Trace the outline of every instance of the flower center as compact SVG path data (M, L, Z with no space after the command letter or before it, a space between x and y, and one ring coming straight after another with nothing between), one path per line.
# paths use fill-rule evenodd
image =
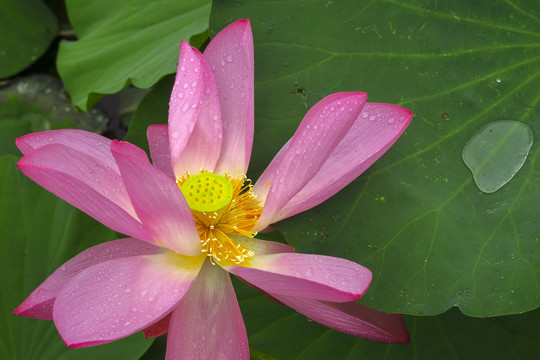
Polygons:
M182 192L192 212L199 235L203 252L207 253L213 263L216 262L239 264L255 254L250 250L232 240L231 235L240 235L252 238L257 234L250 231L255 225L262 211L262 207L253 192L251 182L246 176L232 177L227 173L223 176L201 170L201 173L193 175L187 172L182 175L176 182Z
M225 177L211 173L202 173L189 177L181 186L181 190L188 204L191 209L200 212L211 212L219 210L229 204L233 196L233 189L232 185Z

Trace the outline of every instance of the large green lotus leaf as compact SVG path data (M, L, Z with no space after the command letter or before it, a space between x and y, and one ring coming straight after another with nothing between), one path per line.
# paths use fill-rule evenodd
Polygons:
M117 237L116 233L104 227L78 210L36 185L19 171L15 164L19 157L11 155L0 156L0 240L0 271L2 275L0 294L0 324L0 359L52 359L56 360L95 359L111 360L122 359L138 359L152 343L139 333L123 340L99 347L82 349L71 349L67 348L56 331L53 322L19 317L12 314L13 310L49 275L64 262L86 248Z
M47 49L54 38L58 30L58 26L56 18L45 4L40 0L0 0L0 44L0 78L8 77L16 74L36 61Z
M372 359L529 359L536 358L540 349L540 335L537 330L540 319L540 311L536 310L527 314L480 319L465 316L455 309L450 310L445 314L429 317L405 316L407 327L411 335L411 341L408 345L386 344L373 342L337 332L310 320L287 307L273 302L260 293L239 281L234 281L235 288L246 326L250 344L260 352L272 357L259 357L263 359L297 360Z
M535 1L367 1L349 2L321 1L262 1L216 1L213 6L210 30L212 35L237 18L250 18L253 27L255 46L255 95L256 131L251 168L252 179L257 176L294 131L307 109L328 94L341 91L367 91L372 102L397 103L412 110L415 115L408 129L391 150L357 180L332 199L312 210L276 225L297 250L344 257L365 265L373 271L374 279L363 300L365 304L385 311L412 314L438 314L457 304L464 313L474 316L511 314L534 309L540 305L540 205L539 141L534 143L521 169L505 186L491 194L482 193L476 186L471 172L462 160L462 150L469 139L486 125L496 120L514 120L528 123L535 137L540 131L539 113L540 101L540 8Z
M71 23L78 37L78 41L63 41L60 45L57 64L58 70L74 104L82 109L87 109L96 103L103 94L115 93L129 84L142 88L148 88L164 75L175 72L181 40L189 41L190 37L204 32L208 27L208 19L210 8L210 0L169 0L151 1L129 0L97 0L93 1L79 0L67 0L66 5Z

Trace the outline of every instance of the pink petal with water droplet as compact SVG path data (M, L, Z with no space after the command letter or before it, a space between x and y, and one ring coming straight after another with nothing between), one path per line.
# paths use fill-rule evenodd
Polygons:
M55 143L42 146L24 156L17 164L20 170L27 176L46 189L83 211L111 229L152 243L155 239L139 221L120 176L118 172L100 159L61 144Z
M351 335L368 339L374 341L405 344L409 342L409 336L403 320L403 315L386 313L370 308L355 302L339 303L321 302L309 299L272 294L278 301L294 309L307 317L331 328Z
M266 292L291 296L296 296L321 300L339 302L352 301L362 296L370 284L372 276L368 269L350 261L334 257L315 255L290 253L255 256L250 259L242 266L224 266L225 269Z
M367 98L366 93L338 93L330 95L320 101L309 110L295 133L286 146L286 150L280 153L272 162L255 185L254 190L258 197L265 200L263 211L254 231L259 231L274 222L280 211L290 199L296 195L313 177L319 170L345 135L359 115Z
M221 173L227 171L233 176L246 174L252 149L254 122L254 65L253 42L251 27L248 20L238 20L227 27L215 36L204 51L204 55L213 72L219 96L223 128L223 143L220 157L215 173Z
M81 271L89 267L111 259L122 258L139 255L144 255L155 254L162 251L162 248L150 244L144 241L137 240L132 238L127 238L108 242L90 248L82 252L62 265L54 272L37 288L32 292L28 298L15 309L13 313L17 315L47 320L53 320L53 307L55 299L65 285Z
M71 129L61 129L28 134L16 139L16 144L22 153L25 155L44 146L54 144L60 144L83 153L96 159L118 173L118 169L110 151L110 146L111 140L97 134L81 130Z
M104 344L130 335L145 328L170 312L187 292L198 273L205 256L188 257L168 251L160 254L114 259L84 269L65 286L57 297L53 311L53 317L57 328L65 343L70 347L76 348Z
M408 125L413 115L411 111L396 105L372 103L367 103L351 128L320 169L313 177L310 182L289 201L274 219L276 222L316 206L335 194L361 174L387 151L401 135Z
M193 48L192 51L192 56L198 58L199 64L199 72L203 74L200 81L203 93L197 105L200 109L192 130L186 144L181 153L179 153L174 165L174 172L177 178L187 171L193 174L198 172L202 169L213 172L220 155L222 139L222 128L220 106L216 85L212 72L206 60L200 52ZM169 123L169 131L175 131L171 129L172 123ZM181 118L176 117L174 121L180 121Z
M136 146L126 142L113 141L111 149L119 168L125 185L136 212L142 222L157 238L162 245L181 254L190 255L199 255L201 250L200 240L191 211L175 181L150 164L145 152Z
M177 72L169 103L168 131L172 167L174 170L177 159L185 147L192 132L201 110L200 104L204 95L204 89L202 69L200 57L195 49L190 46L187 42L183 41L181 44ZM182 174L174 174L178 176Z
M170 360L175 359L249 359L249 349L246 331L229 275L218 266L211 265L207 260L199 275L189 291L173 311L170 323L167 345L166 359Z

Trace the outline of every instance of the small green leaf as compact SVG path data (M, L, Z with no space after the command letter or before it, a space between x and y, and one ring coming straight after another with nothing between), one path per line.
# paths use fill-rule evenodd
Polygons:
M54 38L58 30L58 26L56 18L45 4L40 0L0 0L0 43L0 78L8 77L16 74L33 63L48 49L49 45Z
M210 0L167 0L144 2L132 0L96 0L89 2L85 0L67 0L66 4L70 20L78 38L75 42L65 41L61 42L58 57L58 70L74 104L82 109L86 110L95 104L103 94L115 93L130 84L142 88L148 88L157 82L162 76L175 72L181 40L189 41L191 36L200 34L207 29L210 6ZM201 41L199 36L195 42Z

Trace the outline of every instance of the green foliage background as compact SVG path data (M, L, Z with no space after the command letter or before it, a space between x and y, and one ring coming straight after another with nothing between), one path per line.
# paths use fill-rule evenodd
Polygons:
M538 353L540 288L540 198L539 145L535 140L523 167L510 182L491 195L480 192L461 156L463 147L478 130L494 121L512 119L528 124L536 138L540 131L540 4L534 0L428 1L229 1L96 1L66 0L66 15L78 39L62 37L66 27L59 14L38 0L0 0L0 29L3 35L0 41L0 76L7 83L36 72L46 56L56 57L56 69L75 106L86 111L104 95L116 93L130 84L143 88L152 87L131 118L126 139L146 149L145 131L148 124L166 122L171 80L177 62L179 40L190 40L194 46L204 46L208 29L211 36L238 18L250 18L255 42L255 90L256 132L249 176L255 180L283 144L291 136L307 110L324 96L337 91L366 91L370 101L400 104L416 114L404 135L378 162L344 190L322 205L276 225L277 235L300 251L340 256L371 268L375 279L361 302L383 311L404 313L411 336L410 345L378 344L344 335L311 322L287 308L274 303L239 282L235 284L250 339L253 359L457 358L462 359L504 358L531 359ZM78 252L97 243L113 239L117 235L33 184L17 170L13 138L36 128L36 107L30 103L31 117L10 111L18 100L12 94L8 102L0 100L0 222L0 268L2 272L0 357L8 359L163 358L164 339L146 340L139 335L102 347L80 350L65 349L51 323L14 317L10 312L59 265Z

